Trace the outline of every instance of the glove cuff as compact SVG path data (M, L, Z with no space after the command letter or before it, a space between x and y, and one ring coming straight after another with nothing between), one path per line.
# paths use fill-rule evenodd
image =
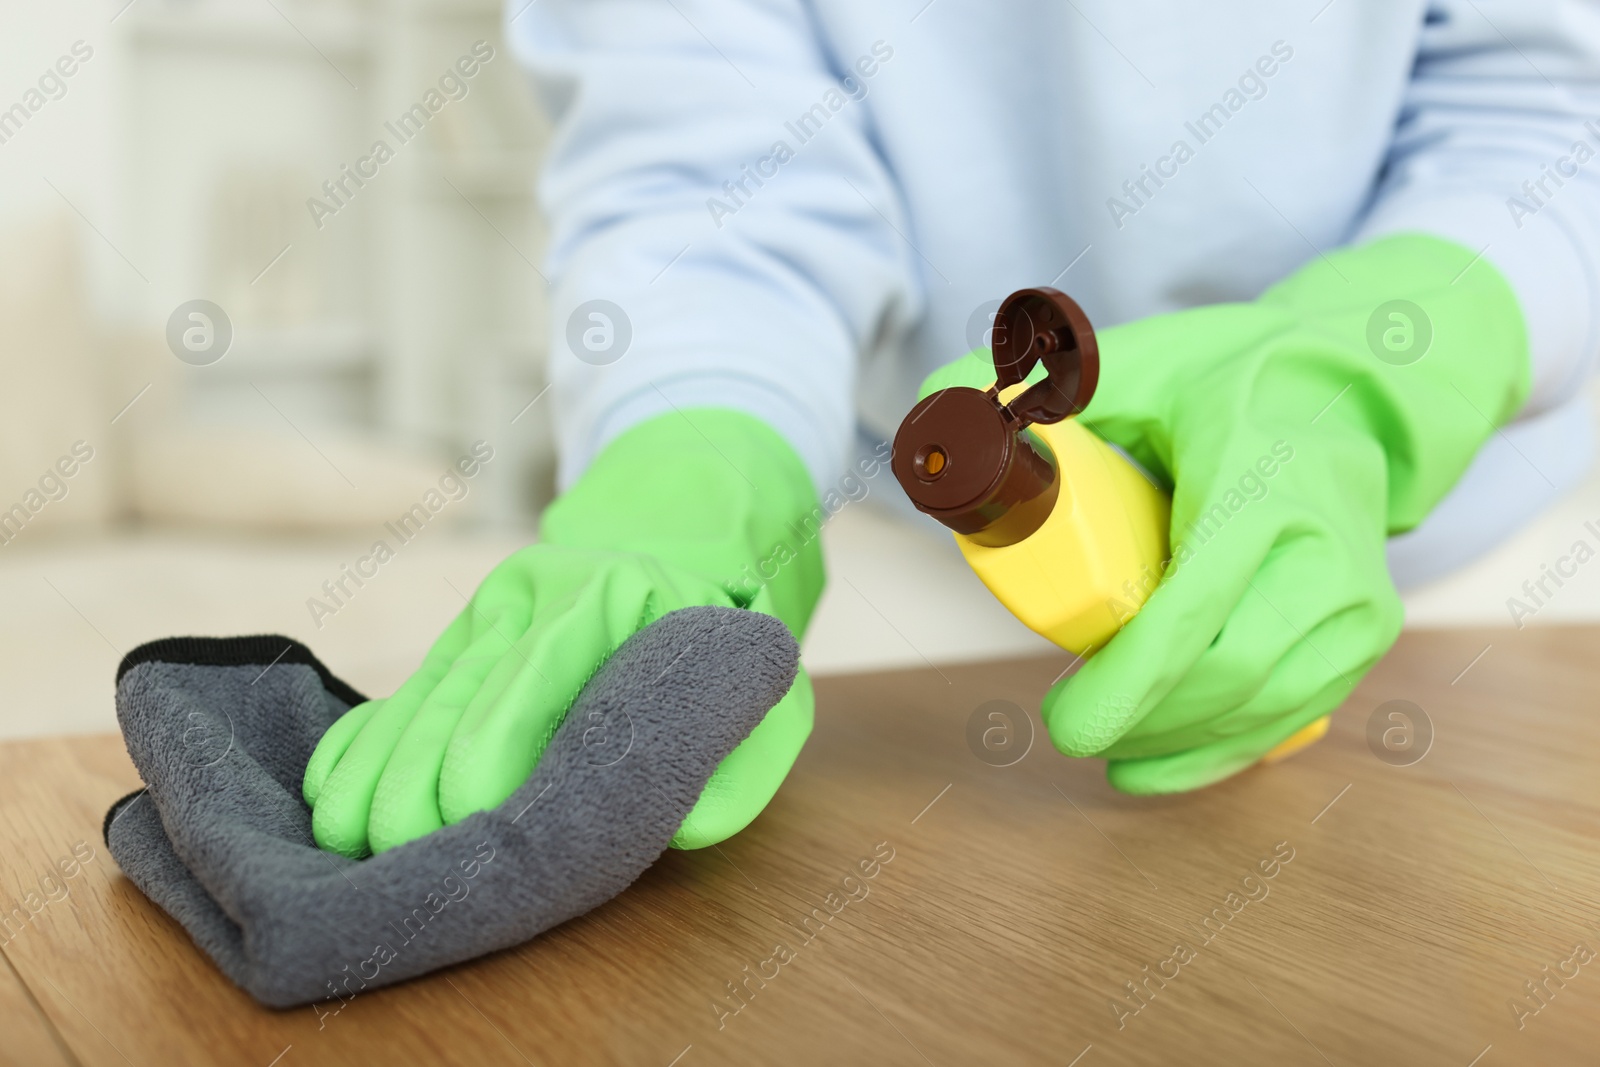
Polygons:
M1355 417L1383 443L1389 470L1389 533L1399 533L1418 524L1459 477L1485 440L1520 411L1531 390L1532 370L1525 324L1518 299L1506 279L1478 253L1447 240L1421 233L1397 235L1323 256L1264 293L1259 303L1288 311L1302 326L1340 340L1352 357L1352 405L1330 417Z
M825 583L819 535L826 514L819 505L808 471L796 452L778 433L756 417L728 409L704 408L673 411L637 424L611 442L572 488L552 503L543 516L541 536L544 543L651 555L720 585L747 607L760 598L799 638L803 633Z

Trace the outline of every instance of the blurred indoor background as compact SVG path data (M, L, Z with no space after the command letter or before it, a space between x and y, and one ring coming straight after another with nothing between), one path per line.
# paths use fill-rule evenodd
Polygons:
M537 513L554 488L544 361L547 334L535 179L549 128L501 38L502 6L493 0L0 0L0 226L0 509L25 509L0 531L0 736L114 729L111 682L119 656L143 641L176 633L283 633L305 641L357 688L384 694L403 678L491 566L535 535ZM942 537L906 525L880 505L894 487L887 478L831 522L824 536L833 580L805 652L819 673L1048 650L996 605ZM1582 536L1600 544L1600 483L1593 478L1530 529L1467 572L1407 598L1411 625L1501 624L1516 639L1505 601ZM494 457L456 487L372 578L326 593L391 525L438 489L447 469L480 441ZM1530 625L1600 614L1600 566L1571 580ZM221 358L175 356L171 323L232 335ZM388 128L432 89L442 102L421 131L403 140ZM196 299L222 309L220 322L187 317ZM381 137L394 158L361 164ZM473 75L440 79L473 54ZM344 168L371 174L357 186Z

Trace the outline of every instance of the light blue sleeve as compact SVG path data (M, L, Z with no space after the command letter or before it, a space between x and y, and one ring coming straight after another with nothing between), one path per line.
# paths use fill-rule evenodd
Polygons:
M902 202L867 124L866 110L846 101L845 70L823 44L800 0L509 0L508 37L557 123L540 190L550 227L551 371L563 488L571 483L610 439L643 419L678 408L712 405L741 409L766 420L796 448L821 490L839 476L855 433L853 395L858 354L920 314L921 297ZM608 300L623 312L616 323L590 317L583 304ZM794 121L821 105L827 120L797 128ZM632 334L620 359L615 357L623 333Z
M1534 368L1534 387L1523 418L1548 411L1572 397L1591 372L1600 331L1595 309L1600 305L1600 8L1581 0L1431 0L1413 74L1374 202L1355 236L1358 241L1409 229L1444 235L1479 252L1506 276L1519 297L1527 323Z

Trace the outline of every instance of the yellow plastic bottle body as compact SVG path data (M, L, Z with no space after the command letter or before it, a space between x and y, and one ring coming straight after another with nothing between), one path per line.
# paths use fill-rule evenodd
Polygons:
M1030 536L1015 544L998 547L981 546L958 534L954 535L965 557L982 581L1024 624L1064 649L1086 657L1106 644L1155 590L1168 557L1169 497L1134 466L1074 419L1030 428L1054 454L1060 478L1060 493L1047 521Z
M1001 547L980 546L959 534L954 535L968 563L994 595L1028 627L1064 649L1086 658L1105 646L1154 592L1169 558L1170 498L1127 459L1075 420L1036 425L1030 428L1054 454L1060 478L1059 496L1047 521L1021 542ZM1325 716L1290 736L1263 757L1265 763L1279 761L1322 738L1330 722Z

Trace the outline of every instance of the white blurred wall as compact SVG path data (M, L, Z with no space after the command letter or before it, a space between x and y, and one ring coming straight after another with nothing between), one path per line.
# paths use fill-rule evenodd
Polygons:
M511 421L543 385L542 237L532 187L546 128L499 36L500 10L495 0L67 0L0 3L0 110L20 103L0 149L0 358L0 387L18 414L0 432L0 509L78 439L99 447L66 498L38 513L40 525L125 518L267 527L353 526L393 512L474 440L488 440L497 452L461 513L504 525L527 519L549 490L551 445L540 406ZM232 324L233 342L221 360L197 367L173 357L164 334L173 309L195 298L215 302ZM394 154L341 205L321 188L383 139ZM418 103L435 107L421 132L404 144L385 124ZM307 200L337 206L317 224Z

